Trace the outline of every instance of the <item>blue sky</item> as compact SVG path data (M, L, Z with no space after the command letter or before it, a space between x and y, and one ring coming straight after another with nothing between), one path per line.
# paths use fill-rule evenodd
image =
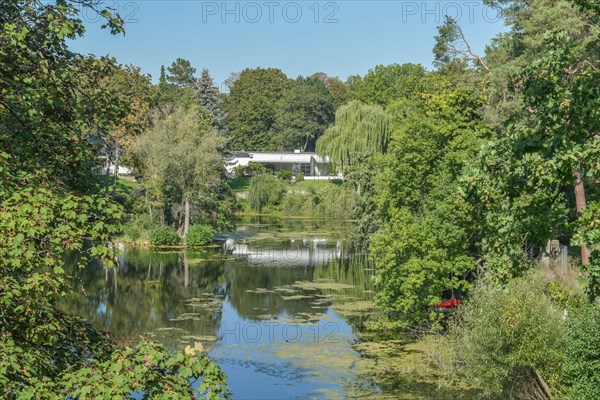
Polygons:
M70 45L78 52L115 56L120 63L137 65L157 80L161 64L168 65L178 57L189 59L196 69L208 68L216 82L222 82L231 72L254 67L278 67L289 76L308 75L320 71L343 79L354 74L362 75L375 65L412 62L431 67L434 38L445 14L457 17L474 51L482 53L489 40L505 28L495 11L486 7L479 1L280 1L255 1L142 0L138 1L109 1L105 3L118 11L126 22L126 36L112 36L108 31L100 29L101 24L93 14L85 15L87 34Z

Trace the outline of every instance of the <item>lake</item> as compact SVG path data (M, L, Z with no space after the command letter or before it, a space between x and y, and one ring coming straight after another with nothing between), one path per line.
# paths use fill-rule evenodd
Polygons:
M215 248L182 250L122 249L119 269L105 269L96 263L78 271L72 262L68 270L75 291L62 301L62 308L73 314L83 316L100 329L107 329L122 344L134 343L140 335L149 336L173 349L181 349L198 341L226 374L235 399L354 398L432 398L450 398L464 392L442 392L431 379L415 380L410 377L415 359L406 356L423 352L405 340L369 342L360 339L364 321L374 316L372 275L374 271L363 254L352 252L348 240L350 228L347 224L328 221L270 220L256 218L239 222L231 232L221 234Z

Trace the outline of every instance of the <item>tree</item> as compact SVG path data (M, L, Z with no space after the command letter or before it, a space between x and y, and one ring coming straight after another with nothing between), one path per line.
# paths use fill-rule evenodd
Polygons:
M270 68L266 69L256 68L242 71L239 78L230 89L226 107L230 132L233 137L233 148L241 150L273 150L277 148L277 143L273 139L273 133L272 129L275 121L276 111L276 104L294 84L280 69Z
M413 64L393 64L388 66L378 65L367 73L364 77L356 76L349 77L347 83L351 98L369 104L377 104L384 107L393 101L402 98L407 99L411 99L420 92L422 88L421 83L426 71L422 66Z
M476 266L476 238L474 235L476 222L469 204L462 199L459 189L459 179L464 168L475 157L488 132L481 122L480 111L484 101L467 89L455 89L453 82L447 82L430 93L424 93L421 101L407 114L402 102L398 111L393 105L389 111L394 115L391 138L387 153L380 158L381 171L375 181L375 194L376 214L381 226L371 240L370 248L377 263L376 281L379 288L376 299L379 305L402 321L415 324L440 317L430 308L444 297L467 292ZM443 75L438 75L440 82L445 79Z
M126 66L116 66L109 77L103 82L103 87L114 96L115 100L125 106L123 114L116 124L108 131L104 141L104 152L107 164L112 161L114 167L113 178L113 197L116 193L119 164L122 155L131 162L136 163L131 158L129 153L132 148L135 138L151 125L151 110L157 102L157 91L151 83L149 75L142 74L139 68L132 65ZM108 179L106 180L105 194L108 190ZM108 168L106 173L108 177Z
M328 90L333 97L334 101L334 107L335 109L349 101L350 97L349 98L348 90L345 84L337 77L330 77L326 74L322 72L318 72L313 74L310 78L318 79L323 82L326 86Z
M439 35L435 37L436 43L433 50L435 59L434 63L439 67L450 64L455 61L459 61L459 64L465 64L471 62L490 73L490 69L482 57L474 53L471 46L468 42L460 26L454 18L446 16L443 26L438 27Z
M347 86L337 77L328 77L325 83L329 91L334 99L334 105L335 109L339 108L342 105L346 104L350 99Z
M446 340L456 346L457 365L464 365L464 373L469 382L478 387L485 398L511 398L550 399L553 394L548 384L555 385L558 380L565 347L565 326L561 309L556 306L548 294L547 283L540 271L532 271L525 276L510 281L503 290L498 290L497 286L484 281L478 283L469 301L458 310L458 317L450 322L450 336Z
M373 156L384 152L388 142L390 117L381 106L364 104L358 101L352 101L338 109L335 115L335 124L327 129L317 142L315 151L324 157L328 157L334 165L342 166L350 164L358 154Z
M123 397L135 391L156 397L175 392L187 394L201 393L214 398L227 394L224 375L216 365L194 347L176 356L162 346L142 340L132 348L120 349L109 337L81 319L67 314L57 308L57 299L69 289L64 270L66 251L78 254L82 266L93 258L108 267L114 266L115 252L111 237L122 229L123 211L108 198L95 194L95 169L97 156L90 140L90 132L103 132L116 125L124 108L101 86L113 65L110 60L81 56L70 51L66 42L84 34L83 22L78 17L82 7L99 11L113 33L122 31L122 21L107 9L95 8L97 2L65 1L50 4L41 1L17 0L0 4L0 61L0 281L0 396L6 398ZM189 382L202 377L202 385L195 391Z
M220 131L225 130L225 117L222 111L222 106L223 100L220 96L219 90L209 73L208 69L203 69L201 75L196 82L195 93L200 105L204 107L206 111L212 115L214 120L213 123L214 127Z
M324 83L316 79L299 77L294 87L290 89L278 103L275 124L275 130L278 134L282 149L287 150L301 149L303 151L308 150L314 150L315 142L334 119L334 100Z
M187 59L178 58L167 68L168 72L166 76L167 82L180 88L193 88L195 84L196 80L194 76L196 69L192 67L190 62Z
M568 0L503 0L488 3L499 11L510 29L493 40L486 49L485 60L491 72L485 79L489 82L484 87L489 100L484 113L485 122L498 131L502 130L509 121L517 117L525 119L530 116L529 110L524 106L523 99L524 91L523 70L531 65L535 60L551 51L548 47L547 34L562 32L572 39L573 48L585 48L593 35L589 28L590 14L577 7L574 1Z
M229 76L228 76L223 83L227 86L228 90L230 90L233 86L239 79L241 74L241 72L231 72Z
M161 65L161 73L158 86L159 100L157 105L163 112L168 113L171 109L179 107L189 107L197 105L198 101L195 95L195 87L196 79L194 76L196 69L192 67L188 60L177 58L167 69L167 74Z
M166 73L164 65L161 65L159 80L159 88L163 88L164 86L168 85L167 79L166 77Z
M574 11L570 16L571 22L584 18L588 27L584 32L573 32L572 26L551 26L545 31L543 44L539 42L541 32L533 31L531 37L525 36L523 40L537 50L544 49L539 53L529 50L530 63L520 69L517 78L524 90L519 100L522 108L514 113L511 125L486 147L479 162L466 181L466 186L473 197L473 204L480 204L482 219L482 250L490 268L502 282L529 267L533 254L529 249L544 245L549 238L558 237L568 238L571 233L568 223L581 217L585 206L584 182L593 180L598 173L598 146L597 133L600 129L598 111L600 73L598 69L599 28L596 13L583 14L571 4L558 2L550 15L569 7ZM516 19L529 28L534 16L517 14ZM588 250L582 242L582 265L587 270ZM589 290L592 297L597 288L593 267ZM541 1L531 4L537 8L545 4ZM564 187L573 187L573 193L566 192ZM574 203L568 200L574 194Z
M194 210L208 204L214 203L224 184L224 168L221 150L225 140L207 122L200 119L198 110L193 108L178 108L165 116L158 114L153 127L140 137L136 145L136 152L142 163L143 182L151 201L155 201L163 209L167 207L167 196L176 205L174 219L184 236L188 232ZM200 215L202 210L196 210L195 215Z

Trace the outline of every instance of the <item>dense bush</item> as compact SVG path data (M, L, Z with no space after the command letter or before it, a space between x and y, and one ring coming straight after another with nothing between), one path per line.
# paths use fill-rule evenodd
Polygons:
M595 305L588 304L570 310L567 320L567 337L561 379L566 399L600 399L600 309Z
M309 187L304 193L296 192L286 194L283 199L282 204L282 210L283 214L291 216L315 216L345 219L349 219L356 205L357 199L356 193L352 190L340 185L331 184L319 190Z
M300 173L296 175L294 180L295 180L296 184L297 183L301 182L305 180L305 178L304 174Z
M332 184L327 186L324 190L319 193L321 200L319 203L320 214L328 217L345 218L350 218L351 215L357 204L358 196L354 190L348 188L343 185Z
M290 193L284 196L281 207L283 215L294 216L312 216L315 212L314 203L319 201L319 197L314 194L294 192L295 193Z
M142 232L140 230L138 226L131 224L127 224L124 229L124 233L126 237L133 241L137 241L141 236Z
M451 328L451 335L455 339L457 356L465 368L464 372L469 380L480 388L485 397L502 398L530 398L531 391L543 391L539 375L552 387L557 387L564 347L565 328L561 318L563 310L558 310L544 292L545 284L540 274L530 274L523 278L514 279L503 290L492 285L479 284L474 291L471 298L459 311L459 317Z
M291 171L289 170L280 170L277 174L278 178L282 180L287 182L291 181L293 175Z
M239 165L233 168L234 173L236 177L241 177L256 176L267 172L267 168L261 163L253 162L249 162L248 165Z
M154 246L171 245L176 245L180 243L180 238L174 228L167 226L163 226L154 229L150 231L149 235L149 239L150 243Z
M136 241L145 236L148 231L152 229L152 224L149 215L145 214L140 214L142 215L137 215L130 221L125 225L124 232L125 236L131 240Z
M190 246L199 246L206 245L212 242L214 238L215 233L213 228L209 225L194 225L189 228L188 233L186 237L186 244Z
M233 172L236 178L237 177L242 177L246 176L245 171L245 166L241 165L238 165L233 168Z
M253 178L250 187L248 197L249 204L252 209L259 212L263 210L264 207L269 206L276 206L280 204L285 190L283 182L270 174L261 174Z

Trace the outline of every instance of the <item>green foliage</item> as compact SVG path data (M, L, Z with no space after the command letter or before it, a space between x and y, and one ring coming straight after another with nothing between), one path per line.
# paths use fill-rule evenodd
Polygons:
M399 319L415 324L420 324L429 320L437 320L440 316L430 310L431 306L441 301L443 296L449 296L454 292L458 295L467 291L471 287L468 278L469 272L475 268L475 262L471 257L465 254L467 245L464 239L464 232L457 227L450 215L440 215L436 213L419 214L410 212L405 207L393 212L390 218L371 240L371 254L376 263L377 269L375 280L377 287L376 301L381 308Z
M192 225L189 229L188 233L185 240L187 246L201 246L206 245L212 243L214 239L215 233L214 229L209 225L201 224L203 225Z
M342 185L331 183L318 189L311 187L306 191L302 192L289 192L284 195L281 205L283 215L292 216L314 217L343 219L350 219L356 206L357 194L352 190Z
M254 176L266 173L268 172L267 168L264 164L257 162L249 162L247 166L245 171L248 177L249 176Z
M352 219L358 220L355 237L353 239L353 244L363 251L367 251L371 236L379 229L380 222L377 216L377 209L375 199L375 192L374 188L376 179L381 169L377 163L375 158L367 155L356 155L354 163L346 167L344 171L345 181L347 186L356 190L357 195L356 206L352 214Z
M292 171L285 169L278 171L277 176L280 179L285 182L290 182L293 175Z
M577 308L570 309L566 322L567 328L565 351L562 367L561 380L564 398L569 399L600 399L600 328L600 310L597 305L588 304Z
M159 109L166 113L170 112L174 108L204 107L202 103L196 95L195 90L196 79L194 76L196 69L192 67L188 60L177 58L167 69L168 73L165 72L164 66L161 66L161 74L159 79L158 90L159 99L158 104ZM207 120L211 123L215 122L212 114L209 110L205 110Z
M343 185L332 184L327 186L316 194L320 197L320 199L317 214L332 218L345 219L351 219L357 203L357 193L353 190Z
M87 398L112 397L99 393L119 387L121 398L137 389L141 392L161 389L186 393L193 392L188 377L208 377L206 384L195 392L203 395L226 394L224 387L225 378L217 367L200 354L173 356L161 346L141 344L138 352L119 349L106 334L100 332L84 321L66 314L57 308L57 300L69 289L63 266L66 253L75 254L81 267L93 260L114 268L117 257L111 238L122 229L123 211L111 199L94 194L97 156L90 140L90 132L98 140L105 140L109 131L121 123L129 108L105 83L115 70L112 60L82 56L70 51L66 42L84 34L84 27L80 12L98 12L113 33L123 31L121 19L92 1L66 1L50 2L17 0L0 4L0 59L3 71L0 83L0 350L0 398Z
M305 152L314 150L315 142L334 120L334 99L327 88L325 83L315 78L304 78L300 77L292 88L288 90L277 105L277 111L274 128L278 135L283 150L291 150L300 149Z
M413 210L422 210L428 202L432 205L447 193L450 185L455 184L467 164L476 157L480 147L489 133L481 121L479 113L484 101L469 89L456 89L448 82L440 87L433 93L424 94L422 103L418 103L407 114L402 108L390 107L394 116L392 124L392 136L387 155L381 159L384 169L378 179L376 186L379 208L384 214L389 210L405 206Z
M600 257L597 255L600 250L600 202L595 201L587 205L582 215L577 223L577 232L573 239L574 243L580 245L585 242L592 253L590 259L590 264L586 266L582 266L582 270L587 276L587 280L586 291L589 298L593 301L600 292Z
M294 181L297 183L301 182L305 180L304 174L300 173L295 176Z
M456 89L449 84L436 92L424 94L422 103L409 112L394 113L393 132L388 151L380 160L381 171L375 179L375 199L371 200L377 207L376 217L381 220L380 227L371 240L371 248L377 268L376 280L379 284L376 300L381 307L398 318L414 323L421 323L431 319L436 320L440 315L430 312L430 307L446 296L464 293L469 289L476 263L474 258L476 221L472 214L472 208L462 199L458 189L458 180L465 165L476 157L478 149L487 132L480 120L478 110L482 103L481 99L466 89ZM369 201L363 206L368 210ZM368 187L368 179L364 184Z
M600 149L596 134L600 129L598 110L600 106L600 74L594 65L598 63L597 49L600 38L600 27L592 22L584 37L572 32L570 27L563 27L559 33L547 31L539 46L543 45L544 54L539 54L519 71L519 78L524 88L522 97L523 110L512 115L516 121L485 147L478 162L464 179L465 192L481 217L482 254L487 267L501 283L531 266L531 255L528 249L543 245L549 238L570 235L573 229L568 224L575 215L573 205L569 203L565 187L573 187L575 182L574 173L582 172L586 186L598 172L598 157ZM596 268L591 266L590 295L598 289ZM573 7L560 1L554 10ZM527 118L522 116L524 110L529 110Z
M138 226L131 224L127 224L124 229L124 233L126 237L133 241L136 241L140 239L142 235L142 231L140 230Z
M196 69L192 67L188 59L177 58L167 69L168 73L166 76L166 81L173 85L181 88L192 87L195 85L196 80L194 76Z
M392 102L399 99L409 99L416 98L423 88L422 79L426 74L426 70L421 65L409 64L393 64L388 66L378 65L367 73L364 77L354 76L349 77L347 84L352 99L369 104L376 104L385 107Z
M565 327L561 318L562 310L557 310L545 293L545 283L540 274L529 274L513 280L503 289L485 282L480 282L467 303L459 311L459 315L454 321L451 332L457 346L456 353L460 361L465 364L464 372L470 381L480 388L484 397L507 398L511 393L524 399L531 395L537 385L536 370L551 387L556 387L563 355Z
M597 33L597 22L593 23L594 13L578 9L576 2L569 0L535 0L526 2L521 0L493 1L494 6L499 7L510 30L493 41L486 49L486 60L491 72L486 78L488 104L484 114L487 125L500 131L518 114L518 119L525 119L531 116L530 108L523 103L525 77L521 72L541 57L552 54L552 49L548 47L547 37L561 31L570 39L565 41L573 51L578 52L586 48L593 48L591 41Z
M133 219L126 224L124 230L124 234L131 240L135 242L140 239L144 239L147 237L147 233L152 229L153 225L149 215L145 214L141 214L133 217Z
M250 207L254 210L260 212L267 206L276 206L280 204L286 189L282 181L276 177L269 174L263 174L253 177L250 187L248 197Z
M84 399L99 398L126 398L136 392L143 393L143 398L169 398L194 397L199 394L208 399L219 399L228 396L229 392L224 384L225 376L218 366L199 350L189 347L185 351L172 356L166 348L162 345L143 340L133 348L119 349L102 359L89 361L83 368L71 368L61 375L56 383L45 380L32 379L33 386L20 393L25 398L54 398L61 394L68 397ZM0 361L0 372L13 369L12 361L22 354L17 352L4 353L7 357ZM13 387L20 385L16 382L4 382L8 394L14 394ZM195 381L202 375L198 389L193 389L189 381ZM14 350L10 347L2 350Z
M87 138L92 125L99 134L105 134L125 112L125 105L111 93L103 88L101 83L115 70L112 60L79 55L68 51L64 41L83 35L84 29L82 21L77 18L79 3L66 1L58 5L46 5L38 1L19 0L1 4L0 13L2 17L0 49L0 62L6 72L0 80L0 149L8 151L16 158L13 162L26 164L28 169L49 176L60 176L66 186L77 189L81 193L91 189L92 166L98 162ZM123 30L110 16L102 16L112 30Z
M169 226L162 226L153 229L150 231L148 237L151 245L156 246L162 246L175 245L179 244L181 239L174 228Z
M250 186L252 177L240 176L242 177L236 177L228 180L228 183L230 187L233 192L247 192Z
M262 174L268 173L267 167L264 164L256 162L250 162L246 165L239 165L234 168L234 172L235 176L239 178L256 176Z
M446 16L443 25L438 27L438 34L435 38L436 43L433 49L434 57L434 64L440 69L448 72L455 71L464 71L471 61L476 67L483 68L489 73L489 68L482 57L473 52L459 24L454 18Z
M339 79L339 77L333 77L329 76L325 73L321 72L318 72L311 75L309 79L313 80L317 80L325 84L327 90L332 97L333 101L334 110L340 106L346 103L350 100L350 96L346 84Z
M195 86L195 94L199 103L207 112L211 114L213 121L213 125L218 131L222 132L226 130L225 121L225 116L222 110L223 104L223 98L220 96L219 89L215 84L208 70L209 69L203 69L201 75L197 80Z
M233 148L239 150L276 150L278 143L273 138L272 129L275 123L276 109L277 102L284 97L285 93L293 86L293 82L280 69L270 68L266 69L259 68L255 69L245 69L230 89L226 107L230 132L234 139Z
M381 106L373 105L367 105L357 101L352 101L336 110L335 124L327 129L317 142L316 150L322 157L329 157L332 164L342 166L352 163L352 159L360 154L373 156L384 152L389 139L389 129L390 117Z
M196 217L207 218L230 213L223 207L232 193L226 183L222 152L225 139L211 127L209 121L203 120L198 114L198 109L193 107L186 109L180 107L165 115L157 114L153 127L138 138L135 148L136 155L141 161L142 183L146 191L146 201L158 220L161 216L167 222L176 223L183 220L178 216L191 220ZM186 202L190 204L189 209L185 206Z
M325 83L327 88L334 100L333 104L335 109L339 108L342 105L346 104L350 99L347 86L337 77L325 77Z
M241 178L247 176L245 173L246 171L246 166L242 165L238 165L232 169L235 177L237 178Z

